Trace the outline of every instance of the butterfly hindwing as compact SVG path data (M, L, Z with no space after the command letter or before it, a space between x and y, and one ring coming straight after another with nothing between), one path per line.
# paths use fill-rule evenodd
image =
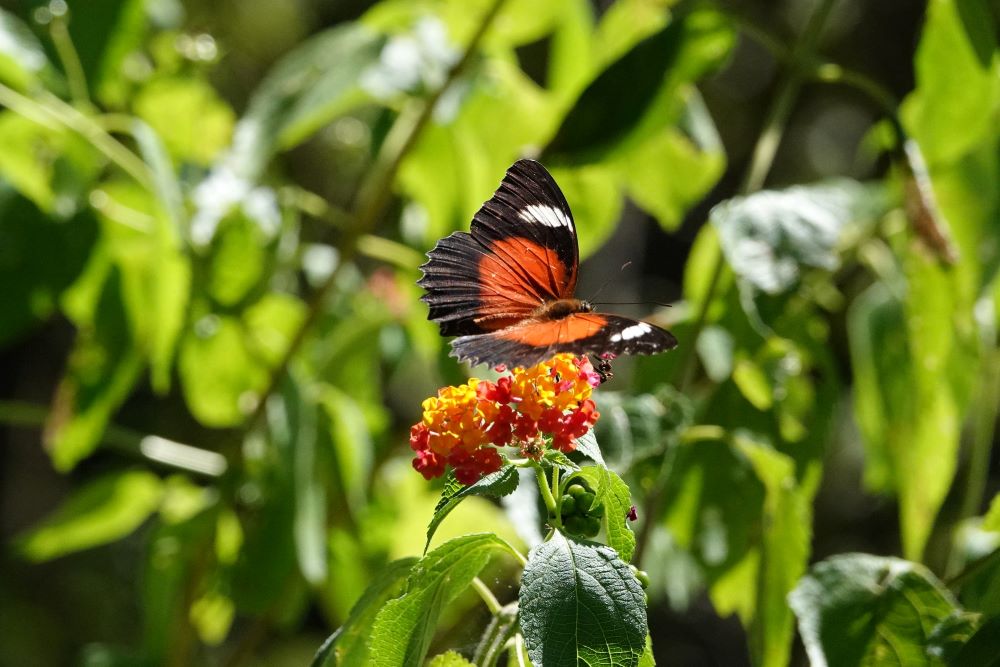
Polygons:
M474 365L481 363L531 366L560 352L571 352L578 355L593 355L654 354L672 349L678 344L670 332L648 323L620 316L597 313L580 312L559 319L539 320L530 319L500 330L484 334L463 336L452 341L453 355Z
M473 335L505 328L529 318L536 309L547 301L570 296L575 288L578 254L575 226L567 203L554 180L539 163L521 159L510 168L493 197L475 214L470 233L457 232L443 239L428 253L429 261L421 267L424 274L418 283L428 291L422 299L430 305L429 319L438 322L442 335Z

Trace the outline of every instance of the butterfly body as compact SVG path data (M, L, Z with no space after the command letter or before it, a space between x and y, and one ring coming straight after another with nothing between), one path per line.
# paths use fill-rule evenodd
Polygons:
M456 232L443 239L428 253L429 261L421 267L424 275L418 283L428 292L421 298L430 305L429 319L438 323L442 336L459 336L452 343L453 355L469 362L529 366L562 351L580 354L651 354L674 348L677 340L668 332L645 322L595 312L591 304L574 296L579 260L575 225L567 202L550 174L535 160L519 160L510 168L493 197L475 214L470 232Z

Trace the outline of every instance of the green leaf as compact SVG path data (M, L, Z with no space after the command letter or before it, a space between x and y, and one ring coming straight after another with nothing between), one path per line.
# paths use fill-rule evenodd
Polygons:
M348 500L358 509L363 508L372 466L373 451L372 432L354 395L348 393L336 387L326 385L319 392L319 402L327 419L323 424L327 429L332 454L336 457L339 482L344 490Z
M639 42L604 70L584 89L544 151L541 159L562 164L578 164L593 161L627 137L659 99L668 99L679 84L695 79L721 62L731 45L732 33L722 15L711 11L699 11L676 17L663 28Z
M371 97L360 85L363 72L377 62L385 39L358 23L348 23L315 35L280 60L256 89L248 104L247 111L236 127L233 150L223 159L240 177L252 182L258 178L267 162L276 151L289 148L301 142L322 126L370 101Z
M789 597L789 603L797 616L801 635L811 662L815 665L831 666L867 664L913 666L934 664L924 651L934 628L956 610L956 605L949 592L923 566L903 560L862 554L850 554L832 557L814 566Z
M765 445L738 437L736 445L748 458L765 489L762 523L761 563L758 578L757 608L754 615L753 638L753 651L756 657L755 664L771 667L783 667L788 664L794 630L794 620L786 599L805 570L809 559L812 518L811 511L811 495L804 493L796 479L795 460Z
M18 90L25 90L43 74L52 75L52 69L43 47L27 25L10 12L0 9L0 81Z
M529 656L534 664L549 667L574 667L578 665L626 667L638 665L645 648L647 630L644 592L635 576L614 550L602 545L571 540L557 531L550 541L533 548L524 571L519 595L522 630Z
M980 615L961 611L955 611L938 624L934 629L928 639L927 653L931 657L942 661L946 664L982 664L979 662L955 662L957 655L975 632L979 625ZM996 649L992 655L997 655Z
M368 664L369 656L368 642L372 626L378 613L387 602L398 596L403 592L406 580L417 558L406 558L391 562L382 569L352 608L347 620L323 643L313 660L310 667L325 667L331 664L341 667L363 667Z
M880 208L880 198L876 190L854 181L841 179L808 186L795 186L779 191L762 191L743 197L736 197L714 206L709 215L710 221L718 232L721 246L729 264L737 274L760 291L771 294L783 293L797 283L805 267L814 267L833 272L840 264L836 249L846 225L873 218Z
M628 486L619 475L612 471L606 471L608 488L601 501L606 508L605 515L607 530L608 544L619 553L619 557L627 564L633 556L636 543L636 538L629 525L627 515L632 506L630 491ZM582 469L579 474L587 479L592 488L597 488L605 477L597 466L590 466Z
M206 314L196 319L182 341L178 365L184 396L191 412L203 424L214 427L226 427L239 425L253 406L257 393L262 391L267 381L267 372L251 354L247 347L245 330L240 322L229 316Z
M413 567L405 595L386 603L375 619L371 632L371 664L380 667L410 666L422 664L430 645L442 608L464 591L496 552L511 550L505 542L493 534L474 534L451 540L423 557Z
M129 330L125 305L122 300L123 282L122 272L112 267L102 278L91 318L83 324L71 353L66 373L60 382L46 429L46 439L55 467L60 470L69 470L96 448L110 419L132 391L143 368L143 360Z
M981 525L982 530L1000 532L1000 492L993 499Z
M133 99L133 107L136 115L147 123L163 140L171 156L179 162L203 166L208 166L231 141L235 115L207 81L189 76L173 76L153 79L142 87Z
M472 485L464 485L457 481L451 471L447 476L441 498L435 507L434 514L427 528L427 537L424 549L426 551L438 526L451 511L466 497L476 495L497 498L509 495L516 490L519 479L517 468L511 465L506 465L498 471L485 476Z
M924 29L915 59L917 89L903 107L903 120L920 143L931 165L955 160L996 134L995 114L1000 106L1000 60L997 49L996 24L988 3L983 0L934 0L928 3Z
M654 216L665 229L672 232L680 225L687 210L705 196L722 175L726 164L726 157L714 124L696 89L687 91L681 123L691 131L685 133L673 127L666 127L624 149L615 158L615 162L624 179L629 196L642 208ZM661 125L672 120L668 110L659 121Z
M1000 663L1000 616L994 616L983 623L960 649L948 665L963 665L989 667L997 667Z
M320 585L327 577L327 493L323 482L318 433L319 423L318 407L309 395L303 395L303 385L296 371L284 382L280 396L280 409L269 402L268 413L276 446L291 453L292 490L295 506L293 533L299 567L305 580L313 585ZM279 419L285 422L279 425L273 423Z
M594 503L599 504L603 502L612 485L611 472L607 467L596 439L593 428L576 440L576 450L597 464L594 468L597 481L594 487L595 498Z
M19 195L4 182L0 181L0 237L4 238L0 250L0 281L6 288L0 292L0 344L5 344L20 334L34 323L49 318L57 308L61 294L75 281L84 269L98 237L98 225L90 210L82 211L70 220L60 221L47 216L27 199Z
M217 229L211 245L211 256L207 287L208 292L215 301L224 306L233 306L248 298L250 294L266 277L269 254L264 231L239 208L224 218Z
M102 167L102 160L90 144L75 133L60 126L44 125L14 112L0 111L0 143L5 147L0 153L0 175L49 215L65 219L75 214Z
M164 485L155 474L145 471L130 471L108 475L89 483L78 490L52 515L20 539L19 550L32 561L44 561L116 541L130 534L151 516L159 507Z

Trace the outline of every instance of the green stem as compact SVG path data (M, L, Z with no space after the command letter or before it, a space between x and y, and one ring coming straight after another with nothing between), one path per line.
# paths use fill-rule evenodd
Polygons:
M478 576L473 578L472 585L489 610L494 617L500 613L502 606L484 582Z
M67 23L62 17L54 17L50 25L50 35L57 54L62 64L66 75L71 97L76 104L85 107L91 106L85 73L77 51L74 47Z
M544 470L541 465L533 461L531 465L535 472L537 484L544 503L549 514L552 519L552 523L556 528L561 528L561 519L558 505L549 486Z

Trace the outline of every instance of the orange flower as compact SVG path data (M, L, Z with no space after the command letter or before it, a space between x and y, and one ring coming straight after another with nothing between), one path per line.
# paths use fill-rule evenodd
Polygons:
M600 417L590 394L601 380L586 357L578 358L571 354L560 354L547 361L527 369L518 367L495 382L473 378L463 385L445 387L423 402L423 419L411 428L410 446L417 453L412 465L428 479L440 476L448 464L453 468L457 479L464 484L472 484L483 476L499 469L504 463L496 447L519 446L522 456L541 457L546 441L559 451L568 452L575 450L576 439L586 433Z

